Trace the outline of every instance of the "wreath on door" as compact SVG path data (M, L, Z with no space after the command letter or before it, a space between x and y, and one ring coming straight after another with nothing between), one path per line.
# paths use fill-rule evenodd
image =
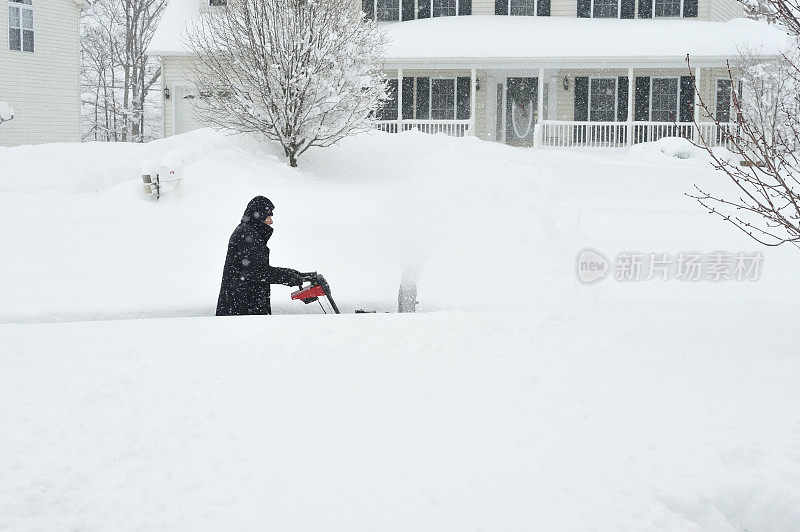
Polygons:
M525 80L518 83L509 84L508 89L508 96L512 98L516 102L522 102L526 103L534 99L535 95L533 84L529 84Z

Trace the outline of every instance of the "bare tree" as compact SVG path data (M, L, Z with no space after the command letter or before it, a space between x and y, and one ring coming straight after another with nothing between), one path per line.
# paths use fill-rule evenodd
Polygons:
M699 145L709 153L715 168L725 173L735 192L714 192L695 185L696 193L688 194L715 215L730 223L763 245L776 246L787 243L800 247L800 160L798 154L800 143L800 73L796 59L800 49L796 43L793 50L787 52L778 60L766 62L751 53L743 53L738 65L727 66L731 87L737 87L736 81L742 81L742 93L731 89L732 107L737 123L722 122L700 97L700 103L705 115L711 117L715 125L712 135L720 136L730 152L712 147L720 144L720 139L705 138L699 124L695 124L699 135ZM800 24L796 16L799 11L796 0L762 0L759 6L790 31L796 38L800 37Z
M90 8L84 12L82 23L82 77L84 138L93 140L142 142L148 138L146 127L149 121L155 123L148 115L148 95L161 75L160 68L153 59L146 57L145 52L165 7L167 0L94 0ZM158 112L151 104L153 116Z
M349 0L230 0L226 6L216 7L205 14L189 30L186 44L195 59L190 76L201 96L195 101L200 118L218 128L247 133L259 133L280 143L291 166L297 166L297 158L312 146L329 146L344 137L371 128L370 118L386 96L386 79L380 68L386 38L374 22L365 19L356 2Z

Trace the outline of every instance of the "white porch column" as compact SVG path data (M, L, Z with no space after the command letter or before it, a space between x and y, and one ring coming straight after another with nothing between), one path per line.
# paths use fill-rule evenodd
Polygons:
M470 76L470 111L469 134L475 137L476 133L475 129L476 127L476 120L475 116L476 112L476 80L477 76L476 69L472 68Z
M701 68L696 66L694 80L695 85L694 96L694 115L695 127L693 133L693 138L695 142L699 142L700 140L699 128L701 105L699 94L700 86Z
M539 147L543 142L544 127L542 123L543 119L543 113L544 105L543 107L544 85L544 69L540 67L538 72L537 93L537 102L536 119L534 129L534 147Z
M403 69L398 69L397 80L398 85L397 94L397 133L402 132L402 124L403 116L402 118L403 86Z
M634 116L635 94L635 86L634 69L629 66L628 73L628 105L627 128L627 145L629 146L633 145L634 133L633 129L634 125Z

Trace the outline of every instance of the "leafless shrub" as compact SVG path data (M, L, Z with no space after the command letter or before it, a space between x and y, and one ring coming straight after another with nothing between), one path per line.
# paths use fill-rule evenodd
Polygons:
M370 128L371 116L385 98L387 81L380 69L386 39L374 22L365 19L356 2L349 0L229 0L226 6L212 8L189 29L186 43L195 59L190 76L200 95L195 101L201 119L219 128L247 133L259 133L281 144L291 166L296 166L298 157L312 146L329 146L344 137Z

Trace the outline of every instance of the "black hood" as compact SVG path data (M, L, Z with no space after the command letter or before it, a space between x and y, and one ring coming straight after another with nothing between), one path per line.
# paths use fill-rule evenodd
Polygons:
M273 214L274 204L267 198L263 196L256 196L248 204L242 218L242 223L256 224L260 226L267 227L264 223L265 219Z

